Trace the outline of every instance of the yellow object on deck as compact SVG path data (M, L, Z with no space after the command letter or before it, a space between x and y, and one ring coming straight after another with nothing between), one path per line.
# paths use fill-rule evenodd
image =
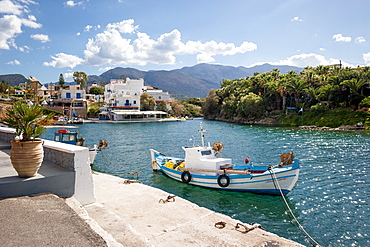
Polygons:
M174 169L174 165L171 161L167 161L164 165L166 167L172 169Z
M174 169L178 171L180 168L185 168L185 162L181 162L180 165L179 165Z

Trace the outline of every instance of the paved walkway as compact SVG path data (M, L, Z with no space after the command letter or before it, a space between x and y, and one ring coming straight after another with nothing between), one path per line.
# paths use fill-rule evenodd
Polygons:
M261 247L266 246L303 246L258 228L248 231L242 225L250 229L254 226L240 222L229 217L199 206L179 197L175 197L162 204L161 199L165 201L171 195L161 190L138 183L129 183L123 179L109 175L97 173L93 175L95 188L96 203L84 207L90 217L103 229L119 243L125 246L239 246ZM214 227L216 222L225 222L226 226L222 229ZM234 228L238 223L243 224L238 228Z
M64 202L64 200L52 194L42 194L34 196L27 196L14 198L0 199L0 219L1 225L0 238L1 246L11 247L14 246L18 247L29 246L107 246L105 240L98 234Z

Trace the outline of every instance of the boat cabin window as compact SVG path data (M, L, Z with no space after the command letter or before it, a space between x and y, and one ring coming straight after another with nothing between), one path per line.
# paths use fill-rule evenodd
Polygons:
M61 141L76 141L76 136L74 135L63 135L63 140Z
M77 138L75 133L71 134L61 133L57 133L59 134L55 134L54 139L54 141L63 142L76 142L76 138Z
M201 151L201 155L204 156L211 155L212 154L211 150L207 150L205 151Z

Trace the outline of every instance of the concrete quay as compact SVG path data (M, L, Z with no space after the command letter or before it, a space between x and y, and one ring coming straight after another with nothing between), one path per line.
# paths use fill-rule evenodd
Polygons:
M302 245L261 229L252 227L258 225L249 225L192 203L180 197L174 197L166 202L169 197L173 196L164 191L149 186L101 173L93 173L96 202L81 208L86 211L89 216L96 221L99 226L123 246L251 246L259 247L270 246L302 246ZM242 226L235 228L238 223L243 225L252 230L246 233L246 229ZM219 222L226 222L225 228L221 225L215 226Z
M140 183L105 174L92 172L88 163L82 160L88 155L88 150L84 148L77 149L73 146L52 142L45 143L45 158L38 175L33 178L19 178L11 165L9 156L10 148L8 141L1 140L2 136L0 132L0 198L0 219L1 225L0 240L3 246L143 246L254 246L258 247L277 246L304 246L297 243L258 228L258 224L250 225L202 207L177 196L173 197L166 192ZM73 168L61 162L74 163Z

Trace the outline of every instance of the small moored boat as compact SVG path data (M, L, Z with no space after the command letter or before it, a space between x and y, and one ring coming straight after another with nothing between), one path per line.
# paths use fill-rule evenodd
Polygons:
M70 144L80 146L84 146L85 144L85 138L79 135L78 129L80 128L73 126L64 126L60 127L56 126L48 126L47 128L55 129L54 134L54 141ZM97 153L108 146L108 141L104 140L100 140L99 144L93 144L92 147L88 147L89 149L89 160L90 164L93 164Z
M233 165L231 159L221 157L223 146L222 142L217 142L212 145L204 146L204 131L201 124L200 132L202 141L202 146L183 147L185 154L185 158L170 157L150 148L153 170L160 171L171 178L184 183L214 189L234 191L249 192L261 194L270 194L275 195L282 194L286 195L293 189L298 179L300 169L299 160L294 158L293 152L281 154L280 161L277 165L255 164L246 159L246 165Z

